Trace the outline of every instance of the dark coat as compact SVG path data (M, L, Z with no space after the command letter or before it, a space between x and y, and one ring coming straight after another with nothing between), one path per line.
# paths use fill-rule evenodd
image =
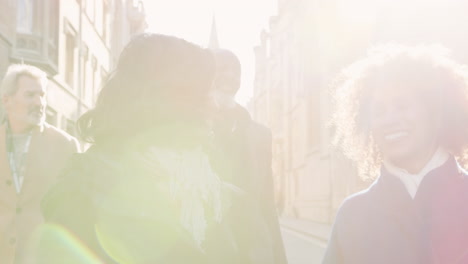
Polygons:
M463 264L468 262L468 176L459 166L454 159L450 158L445 164L428 173L421 183L414 200L410 196L400 180L383 169L379 178L369 189L354 195L346 200L339 211L323 263L328 264L344 263L349 264L386 264L449 264Z
M75 252L60 251L64 234L45 233L39 244L38 263L92 263L90 262L76 262L76 255L82 259L90 253L107 264L118 263L205 264L227 263L232 264L249 264L247 255L240 251L240 244L235 238L235 234L243 228L234 225L238 222L246 222L242 217L251 215L253 210L249 210L248 204L243 202L243 197L234 189L226 195L231 197L232 205L220 224L211 220L207 222L206 238L200 248L196 245L179 223L178 208L177 203L170 199L169 186L159 183L160 176L159 171L148 171L138 156L134 156L134 149L102 150L93 146L86 153L75 156L64 174L61 182L52 189L42 202L43 212L48 224L61 226L71 238L64 239L77 242L84 249L81 256ZM115 261L116 257L108 252L118 252L120 259L126 256L132 261ZM187 134L193 134L192 130Z
M266 127L253 121L247 111L239 105L221 114L220 120L216 123L215 130L216 144L220 149L228 163L224 169L231 172L226 180L246 191L249 198L258 209L260 213L260 223L253 224L252 229L252 237L248 239L253 241L251 245L252 256L258 254L264 256L258 259L256 263L275 264L283 264L287 263L278 220L275 204L271 162L272 156L272 138L270 130Z

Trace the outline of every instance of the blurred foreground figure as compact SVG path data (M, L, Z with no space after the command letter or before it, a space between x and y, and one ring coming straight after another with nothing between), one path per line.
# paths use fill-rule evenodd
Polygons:
M26 250L28 242L34 230L44 221L40 209L40 202L47 191L56 181L59 172L63 167L67 159L74 153L78 151L78 143L75 138L45 122L46 94L47 78L46 73L31 65L10 65L1 84L2 112L0 130L0 263L23 263L27 255Z
M269 129L253 121L246 109L235 102L235 95L240 87L241 73L241 65L236 55L229 51L220 49L214 51L217 72L215 80L215 89L213 93L218 109L218 117L215 123L215 131L216 143L221 149L228 162L226 169L230 172L227 176L227 181L231 182L246 192L252 206L257 207L258 218L250 218L251 223L245 223L250 229L249 236L249 243L240 246L248 247L247 249L256 263L282 264L287 262L282 241L274 200L273 187L273 181L271 169L271 133Z
M372 187L348 198L339 210L323 263L360 263L364 264L379 263L419 264L438 263L468 263L468 178L461 165L465 164L468 144L468 70L447 57L445 50L435 46L407 47L391 45L377 49L367 58L354 64L345 71L345 80L336 92L337 108L335 116L337 139L346 154L357 163L361 175L365 177L378 177Z
M43 211L49 223L38 236L38 263L118 263L147 264L151 263L186 264L250 263L239 249L241 242L237 241L233 225L238 220L232 214L242 197L238 189L224 183L213 161L217 156L212 145L212 131L209 125L210 97L215 65L212 53L184 40L169 36L148 33L136 37L129 43L122 53L115 71L101 91L95 108L84 115L79 121L80 134L93 145L87 152L75 158L65 174L63 180L49 192L43 202Z

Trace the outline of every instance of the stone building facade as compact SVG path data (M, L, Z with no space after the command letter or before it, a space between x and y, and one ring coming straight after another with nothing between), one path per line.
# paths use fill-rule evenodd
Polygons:
M467 22L462 10L467 10L468 4L462 1L451 0L417 1L406 2L401 1L333 0L279 0L277 14L271 17L268 28L260 34L260 44L254 48L256 59L256 72L254 84L254 95L249 106L255 119L271 128L273 135L273 167L277 197L277 203L283 215L321 223L332 223L338 209L345 197L366 187L371 183L362 181L356 174L356 169L332 143L333 127L329 126L332 109L332 100L330 91L337 77L342 69L360 57L364 56L369 48L380 43L397 42L405 44L416 44L439 43L452 50L457 61L468 63L468 28L460 26Z
M128 42L132 35L142 32L145 28L145 15L142 1L128 0L45 0L41 1L29 0L0 0L0 78L10 63L25 63L34 65L47 72L49 76L47 121L75 135L74 126L76 119L93 105L102 83L114 66L119 53L124 45Z

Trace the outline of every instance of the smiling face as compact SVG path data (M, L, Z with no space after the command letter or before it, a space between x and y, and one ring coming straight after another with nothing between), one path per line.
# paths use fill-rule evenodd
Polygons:
M416 171L428 161L438 146L439 128L439 118L437 114L432 111L427 100L423 99L422 95L424 91L405 87L384 86L375 91L371 98L370 109L370 122L372 135L383 158L404 169Z
M10 95L5 95L3 99L4 106L7 113L8 119L12 129L20 133L24 132L42 124L45 118L45 106L46 108L45 88L39 79L24 75L18 78L16 83L17 87L16 91Z

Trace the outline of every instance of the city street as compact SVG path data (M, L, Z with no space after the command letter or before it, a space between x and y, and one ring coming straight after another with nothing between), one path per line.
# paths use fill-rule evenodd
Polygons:
M302 234L287 228L282 227L282 233L283 239L289 264L316 264L320 263L324 253L325 248L325 244L323 242Z

